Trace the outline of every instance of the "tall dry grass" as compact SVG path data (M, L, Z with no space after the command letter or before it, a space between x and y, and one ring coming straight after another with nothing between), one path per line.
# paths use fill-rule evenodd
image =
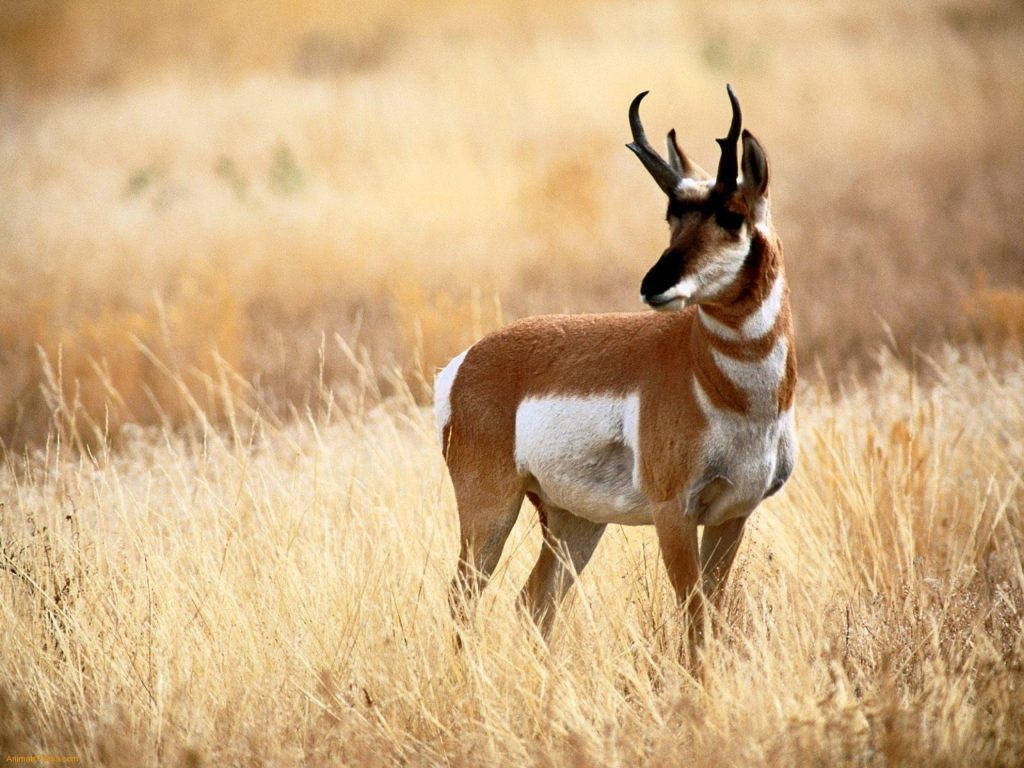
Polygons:
M320 418L226 435L207 429L134 431L125 450L95 457L69 450L68 435L57 433L44 451L8 458L1 473L2 520L0 752L13 755L75 755L88 765L362 764L1013 765L1024 751L1024 569L1024 366L948 350L929 365L933 386L887 355L873 381L849 386L840 398L806 385L800 393L801 463L787 490L753 516L726 605L696 667L679 661L680 619L649 528L611 530L561 615L549 651L513 602L541 543L533 513L523 514L462 652L456 650L447 613L446 588L457 554L454 505L430 418L408 391L353 417L328 402Z
M44 439L48 426L40 356L63 359L67 397L116 435L122 423L187 422L190 409L164 386L144 347L172 364L200 398L217 367L212 348L281 415L313 398L322 339L340 334L386 369L396 366L423 379L483 330L509 318L539 312L638 309L638 281L665 245L662 195L627 150L626 104L639 89L651 88L644 115L653 135L674 125L694 158L711 167L728 112L723 83L734 82L751 126L771 154L776 219L786 245L804 374L863 361L891 335L904 356L948 338L1019 339L1019 324L990 320L988 295L997 290L1011 309L1022 305L1024 185L1021 84L1024 12L1010 1L790 4L739 3L712 10L699 3L467 3L451 0L406 4L305 0L287 5L173 0L125 6L112 0L9 0L0 23L0 437L12 447ZM328 344L322 373L332 386L349 380L352 366Z

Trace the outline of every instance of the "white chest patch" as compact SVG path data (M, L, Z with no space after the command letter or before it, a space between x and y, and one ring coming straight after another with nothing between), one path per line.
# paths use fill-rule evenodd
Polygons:
M516 410L515 459L519 473L530 478L530 488L546 502L594 522L632 524L647 524L651 522L651 514L644 496L639 491L638 447L639 427L639 396L632 395L624 397L597 395L593 396L551 396L525 399Z
M792 409L776 414L739 414L715 407L698 381L694 379L694 387L698 402L708 419L708 428L704 438L701 464L705 472L698 480L698 485L690 489L690 507L701 524L716 525L731 518L749 514L766 496L776 492L791 474L795 463L797 446L793 413ZM706 488L711 492L702 493Z

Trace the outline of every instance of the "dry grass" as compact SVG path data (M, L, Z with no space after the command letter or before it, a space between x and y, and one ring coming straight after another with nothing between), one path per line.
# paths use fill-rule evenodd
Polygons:
M1017 765L1024 750L1024 372L1020 352L1024 334L1024 102L1024 13L1017 2L736 3L711 10L696 2L372 2L5 0L0 30L0 755L73 755L92 765L367 764ZM492 326L531 312L635 309L639 280L664 245L662 196L626 149L625 106L638 90L651 88L644 115L652 136L674 124L695 159L714 167L713 139L725 129L724 81L732 81L773 163L773 208L786 248L805 384L800 391L802 458L793 482L754 517L726 608L698 666L678 661L679 621L651 531L618 529L606 536L546 651L512 606L540 540L525 514L463 653L452 646L444 592L456 558L455 510L423 402L434 367Z
M8 461L1 475L2 521L0 753L75 754L88 764L365 764L1010 765L1024 751L1024 477L1024 365L1005 360L998 373L984 357L948 351L934 364L939 382L930 387L889 357L872 383L851 385L840 399L805 386L799 429L804 454L790 486L754 516L724 614L704 653L701 677L677 660L679 620L651 529L612 530L560 618L550 652L514 609L514 597L540 545L536 520L524 513L463 652L455 652L444 591L457 555L454 505L429 417L408 392L351 418L332 406L317 420L226 436L207 430L138 430L123 451L88 458L70 449L57 434L45 451Z

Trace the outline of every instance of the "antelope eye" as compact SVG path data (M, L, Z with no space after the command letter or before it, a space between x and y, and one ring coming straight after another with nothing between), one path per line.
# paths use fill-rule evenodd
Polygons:
M725 229L734 231L740 228L745 218L743 214L726 209L719 209L716 213L716 223Z

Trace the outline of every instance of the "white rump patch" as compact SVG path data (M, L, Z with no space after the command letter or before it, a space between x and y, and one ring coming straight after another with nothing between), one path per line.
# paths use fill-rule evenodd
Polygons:
M650 523L650 511L639 489L639 396L558 396L527 398L519 406L516 413L515 460L519 472L534 479L534 488L543 500L583 518L602 523L645 524Z
M435 420L438 431L439 441L443 449L443 438L444 430L451 417L451 391L458 371L468 351L468 348L452 360L435 376L434 397Z

